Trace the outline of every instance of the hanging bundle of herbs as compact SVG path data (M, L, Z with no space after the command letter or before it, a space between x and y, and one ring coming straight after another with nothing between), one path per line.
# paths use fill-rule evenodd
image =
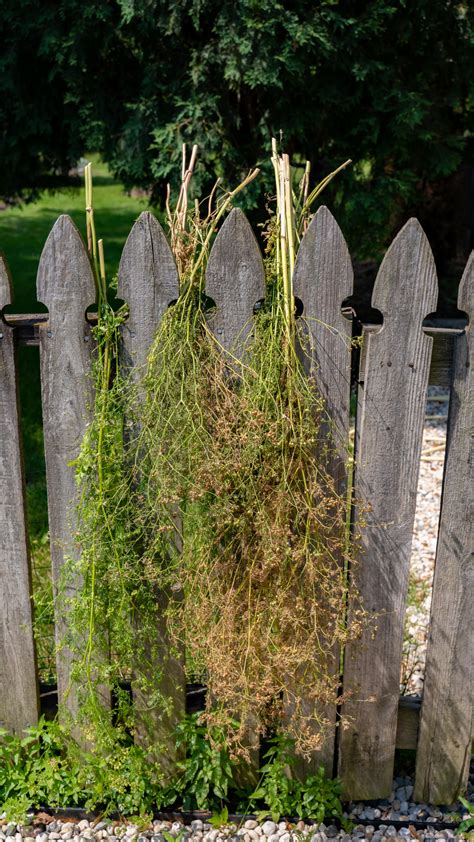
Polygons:
M362 612L346 621L347 567L352 560L347 531L347 499L341 498L326 465L332 442L321 443L321 423L326 411L316 383L304 373L305 333L295 315L292 279L298 245L309 221L312 203L336 172L309 192L309 164L295 193L289 157L279 155L274 142L272 159L277 191L265 231L267 290L265 300L253 319L244 354L223 353L208 324L205 271L216 229L238 193L258 174L255 170L232 192L222 193L218 183L205 203L187 201L197 149L188 165L184 149L182 184L175 211L168 195L167 220L180 280L180 296L161 321L144 370L132 379L123 377L119 365L119 332L126 312L115 313L107 302L101 240L96 246L90 181L87 174L88 240L99 288L95 410L76 467L82 494L80 507L81 589L72 606L68 645L76 652L75 679L83 683L84 728L100 723L101 740L135 730L136 714L123 685L128 679L166 712L171 705L156 667L163 652L156 625L165 619L168 644L175 658L184 657L186 677L208 685L204 722L220 728L236 753L246 753L248 723L259 733L283 729L295 740L297 751L307 754L320 747L327 721L325 711L340 691L337 649L361 630ZM103 702L103 687L113 688L115 703L112 712Z

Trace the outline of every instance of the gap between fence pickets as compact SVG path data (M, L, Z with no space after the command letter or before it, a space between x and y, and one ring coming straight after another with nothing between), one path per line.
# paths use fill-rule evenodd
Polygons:
M1 309L11 303L11 282L6 264L0 255L0 516L0 726L19 734L28 725L34 725L38 718L39 704L31 604L31 575L25 512L24 479L20 437L17 375L13 329L1 322Z

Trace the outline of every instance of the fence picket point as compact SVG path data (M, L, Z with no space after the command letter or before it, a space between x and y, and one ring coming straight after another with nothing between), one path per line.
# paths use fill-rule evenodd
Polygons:
M451 394L442 499L431 607L430 630L427 648L425 674L416 763L415 798L422 801L450 804L456 799L462 786L467 782L471 750L472 720L474 697L474 637L472 627L472 590L474 571L474 401L474 251L467 264L459 287L458 307L469 315L470 321L464 333L457 337L454 359L453 385Z
M422 437L432 341L422 330L422 319L435 310L437 298L437 277L430 246L418 221L411 218L398 234L385 256L376 280L371 304L382 312L384 320L381 330L365 337L366 348L361 420L356 457L355 498L363 508L364 527L359 531L360 559L353 572L365 609L377 617L377 630L373 639L370 631L365 631L361 641L346 646L344 664L344 690L354 693L343 705L342 714L348 719L349 727L341 731L339 769L344 791L357 800L384 797L391 792L395 746L404 619Z
M25 506L23 464L21 449L20 427L14 333L13 329L2 322L1 311L11 300L11 284L7 266L0 254L0 478L1 484L0 507L0 696L0 726L19 734L27 726L36 724L38 717L38 690L32 616L31 591L31 575Z
M243 354L246 341L252 329L252 318L254 305L265 296L265 274L261 253L256 239L251 227L242 211L236 207L229 213L214 242L209 259L206 275L206 293L216 303L216 310L210 321L210 328L221 346L238 358Z

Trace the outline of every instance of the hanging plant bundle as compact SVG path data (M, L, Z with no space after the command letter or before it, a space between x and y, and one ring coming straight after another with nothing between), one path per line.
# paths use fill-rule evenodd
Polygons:
M308 223L313 201L335 172L309 193L309 165L305 170L298 195L293 194L289 157L279 156L274 143L272 159L276 177L276 204L266 228L266 297L248 329L244 348L224 352L212 332L204 286L206 265L215 230L237 194L256 175L255 171L234 191L220 196L218 184L206 204L188 206L188 191L197 149L188 167L184 152L182 186L175 211L167 203L171 242L180 277L180 296L161 321L144 371L132 381L119 368L119 332L124 313L114 314L102 293L97 330L96 409L76 467L82 493L79 537L83 552L80 564L81 590L70 606L72 630L67 643L76 653L75 679L85 676L82 706L84 727L100 722L101 740L134 729L137 714L122 686L127 678L167 714L171 708L158 667L164 643L156 631L165 614L167 643L174 658L184 658L186 679L204 682L208 689L204 720L223 729L235 752L247 753L249 726L259 733L284 729L304 755L320 747L327 722L326 710L339 694L339 651L347 639L359 634L364 612L354 613L349 624L346 617L347 571L352 560L347 528L347 499L341 496L327 467L333 444L327 440L324 405L314 379L306 375L302 361L306 352L304 324L295 318L292 278L298 243ZM101 702L102 687L113 687L115 706L112 712ZM98 283L104 277L97 260Z

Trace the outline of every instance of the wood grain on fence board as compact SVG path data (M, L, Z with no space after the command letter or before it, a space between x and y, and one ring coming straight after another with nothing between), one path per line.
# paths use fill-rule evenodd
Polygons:
M215 301L216 309L209 322L210 328L222 348L237 359L242 359L246 352L246 342L252 331L254 305L265 296L265 273L260 249L252 230L243 212L239 209L232 209L217 236L210 254L206 275L206 293ZM258 749L259 741L255 732L255 723L249 722L245 741L250 752L251 764L247 780L252 783L256 782L256 770L258 766ZM245 775L242 775L240 783L246 783Z
M243 212L239 209L232 209L215 240L209 259L206 275L206 293L216 303L216 310L210 320L210 327L220 345L238 358L243 354L246 341L252 329L252 318L254 305L265 296L265 272L259 247L253 232Z
M32 618L30 562L25 515L24 482L20 437L17 377L13 329L1 322L1 309L11 302L11 286L7 267L0 255L0 515L0 726L19 734L26 726L36 724L38 717L38 691Z
M77 559L80 552L75 534L77 518L76 508L78 492L75 481L75 470L71 463L78 455L88 419L91 417L93 396L90 376L91 356L91 332L85 317L86 308L95 301L95 285L89 259L78 230L68 215L61 215L47 238L40 260L37 281L37 299L48 307L49 314L48 321L40 326L40 366L50 534L53 584L55 599L55 629L57 645L62 642L67 626L67 617L64 612L63 600L57 599L63 565L68 558ZM57 656L58 697L75 719L78 711L77 689L70 682L72 655L65 647L60 647ZM69 581L65 596L74 596L79 583Z
M417 755L415 793L416 800L451 804L467 781L471 749L472 717L474 698L474 639L472 623L472 594L474 579L474 257L473 252L464 272L459 291L458 307L469 315L470 321L464 334L457 338L454 360L454 373L450 403L447 444L440 521L431 607L431 614Z
M144 370L148 353L160 322L170 303L179 297L179 279L173 255L160 225L151 213L143 212L131 230L122 254L118 276L118 294L129 306L129 317L122 327L121 360L122 369L136 382ZM132 685L135 710L137 717L136 733L138 742L148 746L153 742L158 748L160 764L172 772L176 759L176 750L173 729L185 713L185 681L183 660L174 655L167 633L165 613L169 597L162 592L157 592L157 618L156 639L149 648L148 659L154 660L158 648L158 661L150 669L150 693L136 685ZM171 709L165 713L156 698L157 688L168 699L172 699Z
M294 293L303 303L303 317L309 333L310 346L309 373L315 377L318 390L325 402L328 419L328 430L340 452L341 482L347 481L346 465L349 422L350 376L352 323L341 314L341 303L353 293L353 274L350 256L342 233L333 216L326 207L320 207L304 236L298 251L293 281Z
M350 256L341 231L334 218L326 207L320 207L300 244L294 274L294 293L303 303L304 330L308 341L307 355L304 361L308 375L314 379L317 392L324 399L326 419L322 426L322 436L326 443L328 435L337 451L326 455L326 468L334 479L337 492L344 497L347 490L347 475L350 393L352 323L341 314L341 303L352 294L353 286L353 274ZM314 771L322 764L329 776L333 774L336 722L336 703L331 708L327 705L322 712L329 723L321 749L312 758L308 771ZM339 675L339 649L335 647L333 663L325 665L324 669Z
M377 615L375 636L366 630L361 641L347 645L344 664L344 690L354 694L343 706L342 715L348 718L349 728L341 732L339 770L345 794L353 798L368 799L389 795L392 784L404 619L422 437L432 341L422 330L422 319L435 310L437 299L437 277L431 250L419 223L413 219L407 223L391 245L380 268L371 303L383 313L384 322L380 332L367 336L360 446L356 458L355 496L360 505L358 512L366 522L360 530L360 562L353 572L366 611Z

